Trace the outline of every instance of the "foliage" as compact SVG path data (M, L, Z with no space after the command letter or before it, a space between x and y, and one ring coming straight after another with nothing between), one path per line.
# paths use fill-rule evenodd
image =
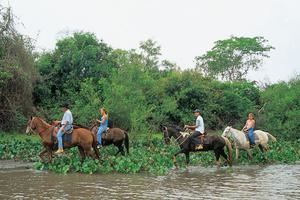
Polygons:
M33 85L36 79L36 70L34 62L33 45L32 40L16 31L15 26L15 19L10 8L5 8L0 5L0 130L19 130L24 127L26 117L32 110L33 104L32 99Z
M40 170L50 170L59 173L77 172L90 174L97 173L110 173L114 172L123 173L149 173L157 175L162 175L166 174L174 167L172 159L173 155L178 149L177 144L168 146L164 145L161 136L156 137L151 141L143 139L132 141L131 146L130 155L124 156L113 156L118 150L112 146L101 149L101 160L92 160L91 158L87 158L81 166L77 148L68 149L64 155L56 156L51 164L39 162L38 153L41 149L41 145L39 141L35 139L21 137L13 135L0 134L0 159L10 159L30 161L34 161L34 168ZM235 165L242 164L259 164L282 163L291 164L296 162L300 157L300 153L299 149L300 145L300 140L292 142L287 142L283 140L270 144L270 151L266 153L266 160L256 147L253 151L254 160L248 161L246 156L246 152L240 152L241 157L239 161L235 161ZM199 165L207 167L214 165L214 156L213 152L204 152L200 153L191 153L191 165ZM185 157L183 155L177 157L178 163L181 167L185 167Z
M100 86L98 83L101 79L109 76L115 66L113 57L111 59L111 53L112 49L106 44L96 38L94 34L90 33L76 32L72 36L68 36L60 40L56 44L56 49L52 52L46 52L40 55L37 61L37 65L41 78L35 89L34 96L36 105L50 113L50 117L49 118L56 117L58 112L57 105L64 101L68 101L73 106L78 107L82 105L87 105L87 107L98 106L101 101L102 96L100 96L101 90ZM94 99L98 97L98 101ZM84 116L88 115L84 112ZM87 100L93 100L91 102ZM80 117L78 117L81 122Z
M264 105L260 117L260 123L262 127L278 137L290 140L300 139L299 133L300 129L300 78L299 76L293 80L289 82L283 82L272 85L262 92L262 101Z
M266 43L269 41L262 37L236 37L232 36L231 38L223 40L219 40L215 42L215 46L209 51L203 55L196 57L197 67L205 74L213 77L217 77L219 76L223 79L231 81L243 79L247 74L250 69L257 70L260 66L262 62L264 57L268 57L267 53L274 48Z

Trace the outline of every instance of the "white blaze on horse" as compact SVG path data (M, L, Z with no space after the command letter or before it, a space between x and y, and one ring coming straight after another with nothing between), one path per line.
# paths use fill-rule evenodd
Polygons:
M244 132L233 128L229 126L224 129L222 136L226 137L230 138L229 137L233 138L235 144L236 150L236 159L238 159L239 155L239 150L246 150L248 155L248 158L251 159L253 158L251 153L250 150L250 145L249 140L247 136ZM270 138L275 142L276 142L276 138L269 133L264 131L259 130L255 130L254 133L255 141L255 145L259 147L262 152L263 153L269 150L268 144L269 138Z

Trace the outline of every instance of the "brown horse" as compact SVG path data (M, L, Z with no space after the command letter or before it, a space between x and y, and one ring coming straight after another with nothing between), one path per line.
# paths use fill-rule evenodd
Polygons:
M72 140L69 142L64 141L64 148L71 148L77 146L80 153L81 161L82 163L87 155L95 159L98 158L99 160L99 152L97 148L96 149L97 144L96 140L95 135L91 133L91 131L85 128L78 127L74 127L72 135ZM43 156L47 153L49 158L49 162L53 161L52 160L53 150L58 147L54 142L54 138L53 134L55 131L55 127L45 122L42 118L38 117L31 117L27 124L26 133L29 134L32 132L37 134L41 137L43 146L44 147L43 151L39 154L40 158L44 161ZM91 151L93 147L95 154Z
M219 167L220 165L220 156L224 157L227 163L231 166L232 164L232 147L230 142L226 137L218 136L205 136L204 142L202 150L195 150L194 144L190 144L189 139L189 135L187 134L182 133L180 128L178 127L169 127L163 126L162 128L165 144L169 144L172 137L177 141L180 147L180 149L173 157L173 161L175 166L177 167L176 160L176 156L179 154L184 153L186 157L186 164L188 165L190 161L189 158L189 154L190 152L201 151L210 151L210 150L214 151L216 159L216 163ZM225 145L227 147L228 153L228 157L224 151L224 149Z
M113 144L118 148L118 152L114 155L118 155L120 153L123 155L125 155L123 143L126 149L128 155L129 153L129 140L128 133L125 131L119 128L109 128L107 132L102 134L102 144L103 146L107 146ZM95 120L92 125L90 129L93 133L96 138L97 134L98 128L100 124Z

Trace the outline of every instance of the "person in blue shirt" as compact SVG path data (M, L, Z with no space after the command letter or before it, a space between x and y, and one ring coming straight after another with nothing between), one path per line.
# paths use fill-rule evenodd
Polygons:
M102 137L103 131L104 133L107 129L108 125L108 113L107 111L104 107L100 109L101 116L101 120L96 119L100 124L100 126L97 133L98 146L96 147L101 148L102 146Z
M64 152L63 148L63 144L62 137L65 132L70 130L71 128L72 130L73 118L71 111L69 109L69 104L67 103L63 103L61 106L61 111L64 112L63 118L62 119L60 123L61 123L61 126L57 134L58 146L58 150L54 153L59 154Z

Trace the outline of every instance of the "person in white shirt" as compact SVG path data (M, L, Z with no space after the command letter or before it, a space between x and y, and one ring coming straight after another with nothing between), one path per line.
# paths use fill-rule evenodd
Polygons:
M197 110L194 110L194 114L196 118L196 124L192 126L189 125L185 125L184 128L187 128L195 130L193 134L190 137L190 142L193 142L195 145L196 143L195 150L199 150L203 149L203 145L201 144L201 140L198 139L199 136L203 134L204 134L204 122L199 109L195 109Z
M55 153L57 154L65 152L63 150L63 144L62 137L65 132L71 129L72 129L73 119L73 117L71 111L69 109L69 104L67 103L65 103L61 105L61 109L64 113L63 117L60 123L61 123L61 126L57 134L58 145L58 149Z

